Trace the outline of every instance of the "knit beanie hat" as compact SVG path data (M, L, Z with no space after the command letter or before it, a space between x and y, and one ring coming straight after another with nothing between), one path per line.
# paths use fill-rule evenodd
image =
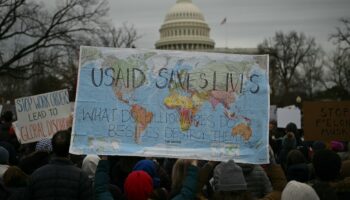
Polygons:
M282 193L281 200L319 200L319 198L317 194L312 187L306 184L295 181L290 181L286 186Z
M344 144L342 142L336 141L331 141L330 146L331 146L331 150L335 151L336 152L340 152L344 151L345 147L344 149Z
M124 186L124 193L128 200L146 200L150 197L153 190L153 183L152 178L144 171L140 170L138 171L134 171L129 174L125 181Z
M337 178L338 178L340 172L341 166L341 160L338 154L330 150L324 149L326 150L321 150L316 152L312 160L312 162L315 172L316 176L323 181L331 181Z
M82 170L87 173L87 174L90 179L94 179L97 166L99 161L100 161L100 157L96 155L87 155L84 159L82 163Z
M157 168L155 162L151 160L143 159L145 160L139 160L141 161L137 162L133 169L133 171L143 170L144 171L148 173L148 175L150 175L153 181L153 184L154 188L158 188L160 185L160 180L157 173Z
M214 172L213 179L214 177L214 182L213 186L215 191L232 191L247 190L247 186L241 167L236 164L233 160L229 160L228 162L222 162L218 165L215 167Z
M51 139L45 138L37 142L36 147L35 145L35 149L36 151L47 152L52 152L52 144Z
M9 160L9 154L8 152L4 147L0 146L0 164L8 164Z

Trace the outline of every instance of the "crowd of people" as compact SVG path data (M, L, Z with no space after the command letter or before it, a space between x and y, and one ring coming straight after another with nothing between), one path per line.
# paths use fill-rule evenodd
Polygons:
M35 143L19 144L12 126L12 112L7 112L1 117L0 130L0 200L12 199L41 200L71 200L75 199L118 200L200 200L204 199L215 200L250 200L259 199L272 200L276 199L289 200L350 200L350 143L346 141L333 141L328 143L320 141L304 141L301 133L293 123L288 124L286 128L282 130L277 128L275 122L270 122L269 149L270 163L265 165L257 165L242 163L237 163L233 160L221 162L164 158L148 158L121 156L73 155L69 154L71 131L67 130L57 132L52 139L43 139Z

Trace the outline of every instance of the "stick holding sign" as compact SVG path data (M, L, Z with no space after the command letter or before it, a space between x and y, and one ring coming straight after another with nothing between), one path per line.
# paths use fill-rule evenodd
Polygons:
M43 138L51 138L56 132L60 130L64 130L70 127L69 119L70 111L70 105L69 98L67 90L62 90L38 95L20 98L15 100L16 110L18 118L17 122L13 124L15 128L18 139L21 143L28 143L38 141Z

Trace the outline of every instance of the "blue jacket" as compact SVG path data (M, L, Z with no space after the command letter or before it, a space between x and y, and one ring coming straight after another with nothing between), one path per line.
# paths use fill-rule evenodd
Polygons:
M189 166L188 170L187 171L187 175L184 181L183 185L179 194L172 198L172 200L191 200L195 199L197 191L198 177L198 171L199 171L198 167L193 166Z
M97 167L95 175L95 196L96 200L113 200L112 194L110 193L109 188L109 171L110 167L109 162L108 160L100 160Z

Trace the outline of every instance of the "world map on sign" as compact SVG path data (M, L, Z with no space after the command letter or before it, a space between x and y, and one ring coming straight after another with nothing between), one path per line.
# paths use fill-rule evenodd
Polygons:
M80 56L80 65L72 137L71 153L80 154L121 155L163 157L185 158L222 161L232 159L238 162L253 163L259 164L268 162L268 122L269 115L268 66L268 55L242 55L194 52L167 51L89 47L81 47Z

